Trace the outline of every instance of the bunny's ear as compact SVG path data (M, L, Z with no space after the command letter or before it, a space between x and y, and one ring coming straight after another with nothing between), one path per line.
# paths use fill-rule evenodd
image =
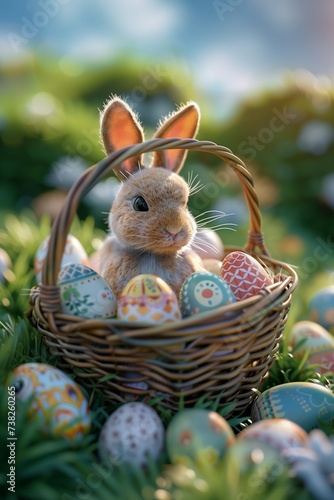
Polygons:
M101 114L100 127L101 136L105 150L107 154L118 150L124 147L143 142L144 138L144 134L135 114L127 104L121 98L115 97L106 104ZM139 169L141 165L141 156L136 156L125 160L122 165L115 169L115 173L120 180L122 180Z
M154 137L159 138L193 138L196 136L198 129L200 117L200 112L196 103L191 102L184 106L165 119L159 127ZM187 150L175 149L154 152L153 167L161 166L176 173L181 170L187 154Z

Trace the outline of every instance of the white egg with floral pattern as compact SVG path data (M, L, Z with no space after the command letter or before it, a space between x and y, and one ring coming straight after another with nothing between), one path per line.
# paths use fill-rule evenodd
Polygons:
M113 318L116 314L116 300L112 291L103 278L94 270L86 266L73 263L62 267L58 276L58 286L60 290L61 304L61 309L64 314L68 314L74 316L79 316L87 319L104 318Z

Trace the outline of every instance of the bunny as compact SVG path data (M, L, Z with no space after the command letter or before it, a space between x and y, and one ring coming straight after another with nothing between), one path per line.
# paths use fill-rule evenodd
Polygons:
M115 169L116 176L122 181L122 185L115 199L109 215L109 227L112 234L105 241L100 251L100 273L111 288L117 300L128 281L140 274L152 274L158 276L168 283L178 297L183 282L188 275L203 268L188 248L196 232L196 224L187 207L189 187L185 180L178 174L183 165L187 150L167 150L154 153L152 166L145 167L140 156L127 159ZM144 134L136 116L127 103L115 96L107 104L101 114L101 137L107 154L124 147L144 141ZM177 137L182 138L193 138L197 133L199 122L199 109L195 103L190 102L167 118L161 123L154 137L159 138Z

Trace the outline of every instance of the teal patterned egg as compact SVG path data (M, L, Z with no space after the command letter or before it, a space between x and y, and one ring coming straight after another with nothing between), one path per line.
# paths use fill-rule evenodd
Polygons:
M167 429L166 438L167 453L172 463L177 464L182 464L188 466L196 465L200 466L214 464L221 458L226 451L235 441L235 436L227 421L217 413L206 409L196 408L186 409L176 414L172 419Z
M201 312L208 311L221 306L230 304L236 301L235 297L226 281L222 278L213 273L204 271L193 273L188 276L184 282L180 293L181 311L184 318Z
M272 419L287 419L297 424L308 432L315 428L319 428L325 430L327 425L334 419L334 395L331 391L320 385L314 383L304 382L292 382L272 387L263 392L254 402L252 408L252 415L253 421Z
M320 290L314 294L310 301L310 317L312 321L318 323L326 329L330 329L334 330L334 286L330 286Z

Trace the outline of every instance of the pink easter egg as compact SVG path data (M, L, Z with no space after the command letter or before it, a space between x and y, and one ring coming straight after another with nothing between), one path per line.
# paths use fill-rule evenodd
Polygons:
M272 284L273 283L273 279L255 258L245 252L239 251L235 251L230 253L224 258L221 269L221 276L229 285L237 300L242 300L257 294L264 288Z
M255 439L265 442L281 453L292 448L301 447L305 446L307 442L308 436L307 432L302 427L288 419L282 418L269 418L267 419L258 421L250 425L239 433L236 438L238 442L242 440Z

